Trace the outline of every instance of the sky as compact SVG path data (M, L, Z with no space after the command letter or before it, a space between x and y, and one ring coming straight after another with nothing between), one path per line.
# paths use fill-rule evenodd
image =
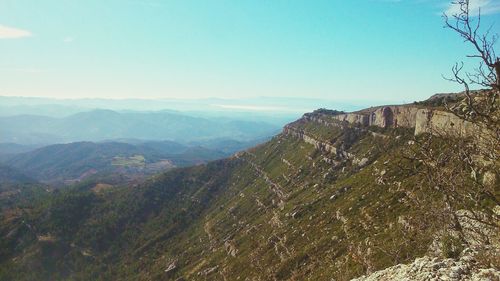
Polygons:
M64 98L178 98L182 99L278 97L317 98L344 101L410 102L424 99L435 93L461 90L458 86L443 79L456 61L465 60L471 49L453 32L443 28L442 12L453 12L448 1L431 0L163 0L0 0L0 95ZM472 0L472 7L481 7L484 26L492 25L492 31L500 31L500 0Z

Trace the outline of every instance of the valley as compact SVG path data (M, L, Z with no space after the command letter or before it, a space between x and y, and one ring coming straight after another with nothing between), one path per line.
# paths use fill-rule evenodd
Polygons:
M76 183L89 178L108 177L113 174L120 175L126 182L141 181L154 174L178 167L182 167L202 164L209 161L227 157L242 148L252 145L256 141L241 142L223 140L214 140L205 147L194 144L184 145L170 141L135 141L131 143L117 142L103 142L99 143L87 142L77 142L66 144L59 144L47 146L21 153L7 153L3 155L3 164L22 171L38 181L54 185L60 185Z

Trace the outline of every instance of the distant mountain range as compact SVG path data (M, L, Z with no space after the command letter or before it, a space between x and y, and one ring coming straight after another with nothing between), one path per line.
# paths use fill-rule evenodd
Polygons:
M290 98L268 97L230 99L213 98L201 99L91 99L59 99L28 97L18 97L0 96L0 116L7 116L31 114L55 117L63 117L78 113L92 110L97 108L118 111L126 110L141 111L161 111L167 109L180 112L189 112L189 115L233 116L238 113L245 114L249 117L285 118L290 121L298 117L304 112L320 107L336 108L341 110L350 111L377 104L382 101L363 101L343 102L324 99L304 98ZM251 117L247 115L253 113Z
M119 112L108 110L94 110L87 112L83 112L61 118L33 115L23 115L0 117L0 130L1 142L6 143L29 144L40 144L65 143L79 141L99 141L116 139L131 138L147 140L171 140L183 143L225 138L241 141L273 135L279 130L279 126L259 121L252 121L224 118L210 118L194 117L179 113L173 113L168 111L154 112Z
M280 128L293 114L280 112L250 113L248 109L224 109L228 104L240 108L238 101L207 100L203 101L163 100L78 100L74 101L34 98L12 97L0 97L0 163L19 170L35 180L50 184L61 183L69 184L93 177L120 174L130 180L140 178L176 167L195 165L222 158L267 140L278 132ZM208 104L221 104L220 109L226 113L215 112ZM184 112L168 109L168 105L184 109Z

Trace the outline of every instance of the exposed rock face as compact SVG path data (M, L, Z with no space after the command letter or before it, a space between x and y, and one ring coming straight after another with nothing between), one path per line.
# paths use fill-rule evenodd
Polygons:
M322 152L336 156L342 159L353 159L354 155L334 146L333 144L328 142L322 141L312 136L308 135L299 129L296 128L292 125L286 125L283 130L283 134L290 135L303 140L306 143L311 144L317 149ZM324 161L331 164L336 164L335 160L325 157ZM325 122L320 119L318 119L318 122Z
M228 255L233 256L231 257L236 257L238 250L234 244L234 242L229 240L228 240L224 242L224 247Z
M354 158L353 160L353 164L359 166L359 167L363 167L367 165L369 161L369 159L367 158L357 159L359 158Z
M439 239L435 240L429 249L429 254L436 257L425 256L415 259L411 264L401 264L378 271L352 280L359 281L411 280L419 281L430 280L458 280L477 281L481 280L496 281L500 280L500 272L497 261L500 256L500 245L497 228L485 222L489 219L482 213L474 213L464 210L457 211L458 218L463 229L464 238L467 242L470 248L463 250L459 258L455 259L447 258L448 259L438 258L443 256ZM498 215L500 212L500 205L492 210ZM406 223L403 217L399 217L398 222L402 223ZM446 235L452 234L452 230L445 230ZM483 242L486 236L489 241L488 243Z
M365 126L369 126L370 124L370 116L356 113L346 113L348 114L344 114L336 115L334 118L340 121L345 121L352 124L357 124Z
M340 121L346 121L350 123L366 126L391 127L415 127L416 117L418 109L417 107L407 106L388 106L368 109L357 112L336 115L334 118Z
M316 149L330 153L334 155L337 155L337 148L331 144L329 143L323 142L313 137L306 135L305 133L298 130L292 126L285 126L283 130L284 134L291 135L301 139L305 142L313 145Z
M172 261L164 271L164 272L168 273L169 272L175 271L176 268L177 270L177 261Z
M442 111L427 109L418 109L415 125L415 134L439 132L445 134L452 134L461 136L465 136L473 132L473 127L472 123L464 121L455 115L451 113Z
M412 280L416 281L433 280L468 280L473 281L488 280L495 281L500 280L500 271L492 268L482 268L478 264L474 252L466 248L460 260L431 258L429 257L417 258L412 264L401 264L352 280L359 281L374 281L397 280Z
M356 112L337 114L330 117L339 121L364 126L375 126L385 128L395 128L399 127L408 128L415 128L415 135L426 133L453 134L462 136L467 135L472 133L474 129L472 124L463 120L451 113L437 109L422 108L410 105L400 105L398 106L388 106L371 108ZM307 119L323 123L326 122L319 118L315 118L307 115Z

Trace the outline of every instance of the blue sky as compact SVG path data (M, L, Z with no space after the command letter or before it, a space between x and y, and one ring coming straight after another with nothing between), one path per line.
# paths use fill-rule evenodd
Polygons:
M454 91L461 88L442 79L441 74L448 74L453 63L463 59L470 50L457 35L443 28L442 13L450 8L449 2L437 0L348 0L344 1L302 0L164 0L0 0L0 95L69 98L99 97L104 98L241 98L265 96L274 97L306 97L348 101L409 102L423 99L434 93ZM494 24L492 30L500 30L500 0L474 0L474 6L482 6L484 25Z

